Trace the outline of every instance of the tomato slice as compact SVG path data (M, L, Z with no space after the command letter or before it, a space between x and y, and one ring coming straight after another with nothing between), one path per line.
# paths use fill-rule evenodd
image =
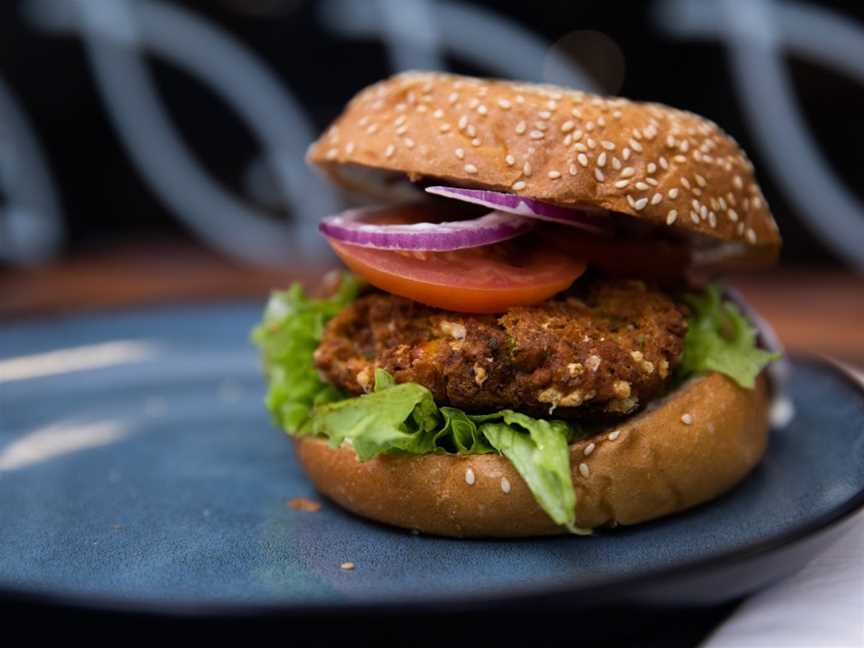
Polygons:
M503 243L448 252L400 252L358 247L328 239L335 252L350 269L381 289L431 306L454 311L476 313L500 313L511 307L540 303L567 288L585 271L585 264L567 253L543 244L529 235Z

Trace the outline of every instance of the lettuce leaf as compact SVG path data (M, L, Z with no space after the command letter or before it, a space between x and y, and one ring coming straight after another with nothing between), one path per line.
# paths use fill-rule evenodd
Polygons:
M679 372L684 377L703 372L714 371L725 374L742 387L752 389L755 385L755 378L767 364L780 357L780 354L769 352L757 347L757 332L746 319L735 305L722 299L719 289L711 285L704 293L687 295L684 299L691 309L688 332L685 339L685 347L680 361Z
M296 283L286 291L273 293L266 307L262 322L252 331L252 339L261 351L269 387L265 404L280 427L297 435L309 434L311 426L310 415L314 407L344 398L341 391L323 382L315 369L313 357L328 321L355 300L362 284L353 274L343 273L338 291L331 297L324 299L307 298L301 285Z

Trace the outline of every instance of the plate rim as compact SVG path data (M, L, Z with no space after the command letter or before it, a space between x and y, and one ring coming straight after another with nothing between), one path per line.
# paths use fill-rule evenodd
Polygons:
M604 593L622 589L637 591L647 586L684 577L695 570L715 570L745 562L823 535L842 526L864 509L864 486L850 497L824 514L779 536L765 539L740 549L731 549L668 566L614 578L593 578L576 585L568 583L541 586L533 585L486 593L435 595L421 599L401 599L389 596L371 603L348 600L335 603L278 603L231 601L211 601L198 603L182 600L155 600L143 597L129 597L98 593L53 592L46 588L15 587L0 583L0 603L52 606L96 612L107 612L181 618L233 618L237 619L278 615L287 618L341 615L351 617L358 615L394 612L445 612L487 609L491 606L505 606L547 597L568 597L572 600L596 594L599 600ZM864 381L855 375L850 367L831 357L807 353L787 355L794 364L809 364L828 369L838 378L848 384L864 401Z

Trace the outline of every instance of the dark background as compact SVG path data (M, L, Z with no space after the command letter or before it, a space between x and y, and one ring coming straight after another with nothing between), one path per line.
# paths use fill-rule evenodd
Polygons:
M9 85L33 123L58 189L67 232L62 251L80 253L125 241L167 237L191 240L192 236L158 200L132 166L108 120L78 36L40 31L22 17L23 1L0 2L0 77ZM760 158L739 108L723 46L716 42L681 42L658 32L651 15L653 2L580 1L552 0L544 2L475 2L512 19L552 44L577 29L601 32L619 47L622 59L608 41L584 45L576 58L609 90L633 98L660 101L711 117L740 141L760 170ZM206 3L174 2L231 32L267 64L301 102L319 129L337 114L345 101L359 88L393 72L384 46L380 41L352 39L334 34L321 23L321 3L310 0L216 0ZM254 203L242 179L258 148L239 118L203 84L149 56L162 99L201 164L232 192ZM807 121L837 175L860 196L864 178L864 102L857 82L803 60L788 58L788 65ZM788 265L842 265L841 261L808 230L765 171L758 175L784 235L783 261ZM821 2L864 26L863 3ZM446 61L452 71L484 74L458 60ZM275 218L291 218L271 205ZM375 11L372 0L355 0Z

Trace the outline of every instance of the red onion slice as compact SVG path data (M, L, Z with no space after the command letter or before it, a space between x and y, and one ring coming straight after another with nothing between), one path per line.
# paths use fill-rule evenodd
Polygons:
M356 246L386 250L443 252L489 245L514 238L531 230L535 223L530 219L499 211L494 211L475 219L437 223L423 222L404 224L375 224L374 218L379 209L362 208L350 210L325 218L319 226L319 230L326 236L340 242Z
M475 204L501 211L522 216L574 226L599 234L608 234L609 230L598 223L596 215L590 213L589 208L573 209L563 207L514 194L485 190L479 190L445 186L430 186L425 189L428 193ZM592 210L602 214L604 210Z

